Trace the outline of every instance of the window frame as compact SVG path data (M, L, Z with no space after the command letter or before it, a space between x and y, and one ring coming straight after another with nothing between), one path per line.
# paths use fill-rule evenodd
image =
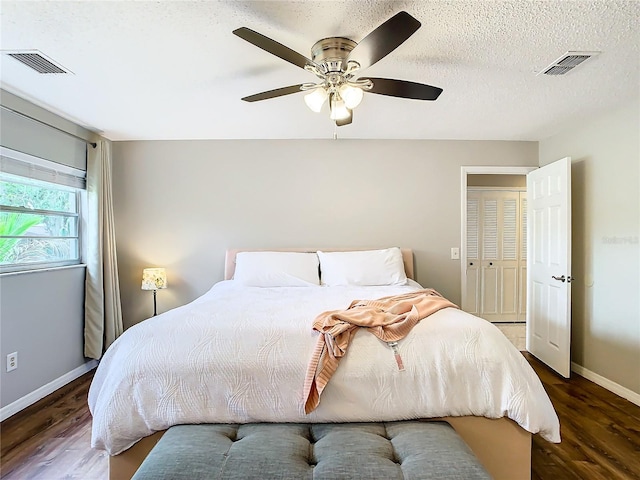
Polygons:
M22 238L75 240L77 247L75 251L75 257L62 260L14 263L0 265L0 274L9 273L35 271L61 267L80 265L83 263L83 238L85 233L83 228L86 224L82 208L85 203L86 189L77 185L73 185L22 175L18 172L7 171L3 169L0 174L3 181L39 186L62 190L67 190L75 196L75 212L65 212L60 210L34 209L0 204L0 212L10 212L75 218L75 236L36 236L32 235L10 236L3 236L3 238ZM44 171L51 171L54 178L59 174L75 177L84 182L86 172L51 161L12 150L1 146L0 151L3 161L17 161Z

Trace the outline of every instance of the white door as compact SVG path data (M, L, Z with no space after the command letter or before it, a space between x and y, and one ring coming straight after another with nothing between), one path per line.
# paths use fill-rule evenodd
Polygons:
M570 375L571 305L571 188L570 175L571 161L568 157L528 173L527 178L528 218L527 229L529 250L527 257L527 334L526 345L528 351L567 379Z

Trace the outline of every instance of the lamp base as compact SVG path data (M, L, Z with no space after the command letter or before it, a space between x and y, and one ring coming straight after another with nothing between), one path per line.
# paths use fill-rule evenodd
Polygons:
M157 309L156 298L157 290L153 290L153 301L154 309L153 316L156 316L157 314Z

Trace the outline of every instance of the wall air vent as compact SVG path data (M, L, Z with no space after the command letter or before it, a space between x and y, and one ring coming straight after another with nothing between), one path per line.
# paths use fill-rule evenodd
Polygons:
M538 73L538 75L542 74L555 76L560 75L565 75L581 64L585 61L602 52L585 52L569 51Z
M53 61L37 50L31 50L27 51L20 51L4 52L10 57L31 68L41 74L70 74L71 72Z

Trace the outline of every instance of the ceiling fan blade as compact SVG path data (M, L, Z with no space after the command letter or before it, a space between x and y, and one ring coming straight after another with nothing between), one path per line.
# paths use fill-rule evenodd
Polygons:
M390 96L413 99L424 100L436 100L443 90L441 88L419 83L402 80L371 77L367 79L373 81L373 87L367 92Z
M367 68L383 58L398 47L405 41L421 26L420 22L405 11L401 11L378 27L358 43L349 55L348 60L353 60L359 62L361 70Z
M242 98L243 101L252 102L274 98L295 93L303 91L301 89L302 84L297 84L299 85L294 85L280 88L263 92Z
M315 65L313 61L293 50L259 33L247 28L243 27L233 31L234 34L252 44L286 61L304 69L305 65Z
M348 117L344 119L340 119L335 121L337 126L343 126L351 124L353 120L353 110L349 109L348 108L349 113L349 117Z

